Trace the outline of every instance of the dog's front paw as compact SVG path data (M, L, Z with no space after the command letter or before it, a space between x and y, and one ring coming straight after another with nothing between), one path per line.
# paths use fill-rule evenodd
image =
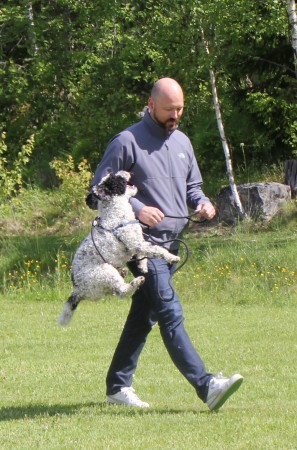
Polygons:
M171 255L170 259L170 263L176 263L180 261L180 257L176 255Z
M143 258L138 261L137 266L140 272L143 273L147 273L148 271L148 269L147 258Z
M145 279L145 277L141 276L139 276L132 280L131 284L132 286L137 288L138 287L144 283Z
M128 269L126 268L122 268L118 270L120 274L122 277L123 278L125 278L126 277L128 273Z

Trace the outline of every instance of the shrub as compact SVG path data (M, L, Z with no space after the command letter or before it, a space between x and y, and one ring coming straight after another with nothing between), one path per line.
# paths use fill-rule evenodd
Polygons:
M33 151L34 147L34 135L31 135L18 153L17 158L10 165L7 160L6 155L8 152L8 148L5 141L6 137L6 133L2 132L0 139L0 202L7 198L11 196L22 189L23 185L23 175L24 169L30 160L30 157Z
M61 183L58 188L61 194L60 198L61 206L68 208L66 209L79 207L84 200L89 185L92 178L92 174L87 160L83 159L78 165L76 170L72 156L68 155L67 160L63 161L55 158L50 164L50 166L55 172L57 176L61 181Z

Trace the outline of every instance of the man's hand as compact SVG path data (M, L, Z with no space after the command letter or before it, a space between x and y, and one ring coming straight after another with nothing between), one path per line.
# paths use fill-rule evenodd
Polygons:
M216 214L216 211L213 205L209 202L201 202L197 207L195 212L200 215L200 216L209 220L213 218Z
M140 211L138 218L140 221L149 226L155 226L164 219L164 214L159 209L154 207L144 206Z

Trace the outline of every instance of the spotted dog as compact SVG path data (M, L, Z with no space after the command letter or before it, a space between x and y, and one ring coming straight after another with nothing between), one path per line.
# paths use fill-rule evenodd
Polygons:
M121 274L123 268L133 256L138 260L139 268L142 273L147 273L147 258L164 258L168 264L179 262L179 257L170 253L164 248L144 240L141 224L136 219L129 198L137 194L137 187L128 185L131 173L120 171L115 174L111 173L102 179L99 184L93 186L92 193L98 200L99 219L95 219L91 232L83 241L75 254L72 264L72 274L73 290L63 309L58 321L61 326L69 323L77 306L81 300L89 299L98 300L109 293L122 297L133 294L144 281L144 276L139 276L133 279L130 283L126 283Z

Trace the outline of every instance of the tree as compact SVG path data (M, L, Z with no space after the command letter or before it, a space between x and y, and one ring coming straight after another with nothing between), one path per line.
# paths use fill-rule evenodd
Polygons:
M220 135L225 156L228 177L230 186L234 201L235 206L238 210L239 214L242 218L246 217L238 192L237 187L235 183L231 157L229 148L225 133L224 127L221 114L216 84L216 79L214 71L210 66L209 71L214 105L217 122L218 127ZM202 39L205 50L207 55L209 56L209 48L208 43L205 38L203 29L201 28Z
M297 22L296 7L295 0L287 0L287 10L289 18L289 21L292 28L292 45L294 56L295 73L296 79L297 77Z
M61 0L46 2L39 0L5 0L1 6L0 25L1 34L0 47L0 127L5 130L11 158L15 158L21 145L33 132L36 138L35 149L29 175L34 180L49 181L48 162L56 156L72 154L76 162L86 156L95 167L110 137L136 119L136 114L146 103L153 81L162 76L173 76L183 85L186 97L186 107L181 126L193 141L203 172L212 176L224 171L225 163L213 109L209 72L210 63L216 77L216 85L220 95L220 108L235 170L243 161L239 143L244 143L246 162L257 167L263 162L269 164L279 158L288 158L297 144L297 130L296 83L295 72L290 64L292 49L288 32L288 19L284 1L220 0L161 2L150 0L134 2L98 0ZM206 58L199 27L201 21L210 46L210 56Z

